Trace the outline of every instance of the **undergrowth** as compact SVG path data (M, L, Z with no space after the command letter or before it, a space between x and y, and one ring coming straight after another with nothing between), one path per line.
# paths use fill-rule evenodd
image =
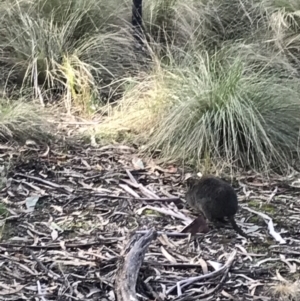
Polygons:
M180 160L197 165L208 159L214 164L237 164L247 168L264 169L265 171L272 167L284 169L291 164L298 155L298 144L300 117L300 90L297 84L297 78L287 77L286 61L278 59L267 63L261 53L244 62L243 57L248 58L249 51L245 51L244 56L236 57L236 47L226 48L212 56L206 51L196 54L186 55L185 59L179 64L174 63L157 69L155 75L149 76L131 86L128 92L124 94L124 98L112 112L105 122L98 127L98 131L107 132L107 129L127 129L139 141L146 144L146 149L151 152L159 150L161 157Z
M143 144L150 153L160 151L161 157L198 164L203 161L217 163L234 164L266 170L272 167L284 169L298 159L299 113L299 89L297 84L299 76L300 7L298 1L240 0L188 0L183 2L175 0L156 0L143 3L143 14L147 41L143 51L135 42L130 29L131 1L64 0L11 1L5 0L0 3L0 31L1 35L0 48L1 81L8 91L16 86L21 95L38 99L42 104L46 101L59 99L64 102L67 112L90 118L101 112L101 123L95 129L95 135L102 140L130 140ZM20 136L3 129L5 139ZM108 100L117 101L113 105L107 104Z
M40 106L30 103L26 103L20 100L12 104L7 102L3 100L0 105L0 141L5 142L14 142L25 143L27 139L33 140L37 143L45 143L49 141L52 137L50 124L47 121L47 117L48 113L43 110Z
M88 114L92 106L91 101L96 97L99 103L111 97L112 91L117 89L130 72L134 73L137 68L138 62L144 57L136 52L132 36L126 28L125 20L122 27L116 25L120 21L121 7L117 2L107 1L101 2L94 0L84 1L66 0L61 2L45 0L30 2L26 0L15 0L11 2L5 1L0 7L1 16L0 23L0 31L2 38L0 44L1 55L0 62L4 67L2 79L6 85L16 84L23 91L28 92L28 87L32 87L33 97L38 97L43 101L49 97L63 94L67 96L66 108L70 112L70 99L75 99L73 106L78 105L78 97L80 103L84 102L83 108L79 107L83 114ZM116 19L116 24L111 21Z

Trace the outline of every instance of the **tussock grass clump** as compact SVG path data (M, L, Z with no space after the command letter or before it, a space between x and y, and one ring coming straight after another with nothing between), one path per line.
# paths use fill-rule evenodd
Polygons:
M203 1L193 0L182 1L172 0L165 1L159 0L149 1L144 3L144 16L145 26L148 33L158 44L162 48L158 48L158 54L165 59L165 55L171 51L174 57L175 53L181 60L182 52L191 51L196 51L204 49L212 53L216 50L221 50L225 43L231 43L260 44L264 47L272 47L277 54L287 56L296 69L299 64L300 30L300 24L299 1L241 0L227 0L221 1L215 0Z
M47 114L40 108L42 107L29 103L24 103L21 100L13 104L8 104L1 100L0 109L0 141L5 142L9 142L7 141L22 143L26 142L26 140L33 140L38 143L43 143L49 141L51 138L51 127L46 118Z
M263 3L266 14L266 22L268 26L268 30L265 34L264 39L270 43L274 45L274 48L281 52L289 55L291 60L298 64L300 57L299 58L300 36L300 5L299 1L288 1L284 0L280 1L272 1L264 0Z
M299 9L299 1L239 0L227 0L221 1L215 0L203 1L193 0L182 1L172 0L165 1L159 0L149 1L144 3L144 18L147 31L154 40L160 42L170 50L176 51L179 47L181 51L201 48L211 51L222 49L225 42L261 43L270 44L276 51L290 55L293 60L298 59L300 18Z
M113 0L110 1L106 0L99 1L91 0L82 1L66 0L62 1L56 0L37 0L32 3L32 1L22 0L23 4L23 8L22 11L31 13L34 11L38 13L41 17L51 20L51 19L60 26L64 25L70 17L74 18L78 16L78 12L81 12L81 16L77 21L77 27L75 33L74 38L80 39L83 35L96 33L100 31L113 30L113 26L122 23L123 18L130 12L128 5L128 0L119 1Z
M86 102L90 101L95 92L98 99L104 95L108 97L110 91L121 85L119 81L132 72L133 74L139 67L139 63L143 58L135 49L132 35L126 28L124 20L122 28L114 25L121 22L120 16L122 7L117 1L77 0L56 1L44 0L33 1L21 0L14 0L1 5L0 10L2 16L0 20L0 32L1 36L0 47L1 52L0 63L4 67L2 80L8 78L8 82L16 83L24 88L32 87L35 97L44 98L46 92L50 91L55 95L65 93L74 96L74 92L81 94L81 90L91 89L91 94L86 97ZM76 80L71 81L69 77L71 73L76 74ZM111 84L116 82L115 86L111 88Z
M174 45L182 49L189 48L200 48L204 45L213 51L216 47L221 48L224 41L235 41L243 39L248 40L253 40L257 33L266 30L267 23L263 15L264 10L261 7L261 1L251 0L227 0L223 1L213 0L206 1L190 0L185 1L171 0L155 0L144 3L144 16L146 28L152 37L157 41L167 43L167 47Z
M253 71L251 65L245 63L239 58L226 57L222 51L212 57L204 52L188 57L182 64L172 69L172 76L168 77L167 86L170 93L168 97L172 99L172 105L165 113L156 126L148 144L148 150L161 149L161 156L187 160L196 164L208 157L217 164L221 161L231 163L235 162L246 167L269 169L270 165L278 167L285 167L292 162L293 156L297 155L300 119L300 91L297 85L297 80L290 78L281 78L279 73L273 72L268 72L263 69Z

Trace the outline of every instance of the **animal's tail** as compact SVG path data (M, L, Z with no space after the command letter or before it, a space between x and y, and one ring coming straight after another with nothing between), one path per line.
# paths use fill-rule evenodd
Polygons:
M249 238L249 236L245 233L244 232L236 223L234 217L235 216L231 216L230 215L229 220L233 228L237 233L246 238Z

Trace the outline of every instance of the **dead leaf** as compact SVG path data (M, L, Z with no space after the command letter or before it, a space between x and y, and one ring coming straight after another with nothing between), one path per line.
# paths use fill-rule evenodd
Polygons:
M161 249L162 253L166 258L169 262L173 263L177 263L176 259L167 252L163 246L161 246Z

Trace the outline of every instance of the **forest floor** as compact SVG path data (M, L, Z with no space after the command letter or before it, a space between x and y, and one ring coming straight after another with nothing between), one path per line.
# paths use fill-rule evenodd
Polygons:
M300 278L300 182L296 173L287 178L275 176L267 180L256 174L241 174L233 185L238 193L240 206L236 219L244 231L262 243L255 244L236 234L229 224L223 229L217 229L210 223L210 233L198 235L195 240L189 241L189 237L178 234L196 214L185 203L182 170L172 165L163 167L152 159L139 158L136 149L125 145L97 147L76 143L69 148L59 144L42 148L33 144L19 148L2 145L0 150L3 161L14 157L27 158L17 160L8 175L6 185L1 191L1 198L7 212L6 217L0 219L0 268L0 300L116 300L115 286L117 270L127 242L136 230L147 232L150 228L159 231L156 239L152 240L143 260L137 281L136 292L140 300L277 300L284 297L288 300L300 294L296 281ZM185 286L180 282L202 274L206 276ZM267 228L274 223L276 241Z

